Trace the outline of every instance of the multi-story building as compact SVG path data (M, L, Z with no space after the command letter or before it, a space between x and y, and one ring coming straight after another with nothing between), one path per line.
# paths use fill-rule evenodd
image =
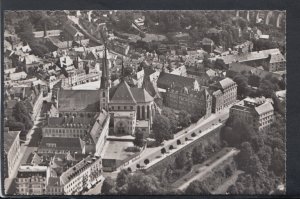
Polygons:
M216 113L223 109L224 108L229 106L235 103L237 98L237 85L233 80L229 78L226 78L210 86L211 92L213 97L212 100L212 112Z
M20 131L9 131L8 127L7 129L6 127L4 130L4 139L5 141L3 142L4 146L4 166L5 170L4 175L6 177L11 177L12 173L12 171L19 157L20 153L20 141L19 137Z
M172 88L168 89L164 96L165 105L172 108L179 110L184 110L192 114L198 114L202 116L209 116L211 113L212 101L212 97L206 88L201 89L200 91L190 90L185 87L183 88Z
M249 98L249 97L245 99L236 104L230 108L230 117L232 118L239 119L251 126L255 129L255 130L260 131L264 130L270 127L274 120L274 109L271 100L267 99L263 98L265 97L259 98Z
M81 138L87 135L92 127L95 121L95 119L94 118L84 117L77 117L71 116L69 117L65 116L63 117L54 117L48 118L48 121L45 127L42 128L43 137L58 137L73 138L77 138L81 137Z
M81 69L76 70L68 71L68 77L62 76L62 87L65 89L73 87L73 86L83 84L88 82L97 81L100 79L100 75L101 75L99 71L95 69L89 71L88 75L85 70Z
M16 194L19 195L41 195L45 194L46 190L46 185L48 173L48 168L45 166L32 166L28 165L24 166L24 165L19 167L18 173L15 180L16 184Z
M83 191L84 188L87 188L90 183L94 181L100 176L101 176L102 170L102 161L101 159L96 157L88 156L72 167L71 167L63 173L60 177L60 182L63 187L64 193L66 195L76 195Z
M38 148L38 153L41 154L62 154L73 153L71 154L77 153L82 154L83 152L83 148L84 144L82 140L79 138L75 138L55 137L43 137Z
M284 71L286 67L286 61L279 49L270 49L266 50L256 51L251 52L235 54L230 54L226 56L223 56L222 59L223 59L225 64L227 65L238 62L241 63L251 66L257 67L258 66L263 66L265 70L271 72L280 71Z

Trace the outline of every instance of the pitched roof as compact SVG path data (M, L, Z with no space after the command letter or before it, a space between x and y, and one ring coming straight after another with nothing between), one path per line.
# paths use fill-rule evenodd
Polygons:
M102 113L101 111L99 115L96 120L96 121L93 126L90 132L90 134L95 144L97 143L100 136L102 132L103 128L104 125L107 120L106 119L108 118L108 114L104 109Z
M141 88L131 88L131 91L137 103L142 102L150 102L154 100L152 96L150 96L150 95L145 89Z
M160 75L157 82L157 86L160 88L165 88L163 89L171 88L172 83L173 85L173 87L178 87L182 88L184 87L193 88L194 86L194 82L197 81L193 78L186 77L172 74L168 73L160 73Z
M226 78L220 81L219 82L220 86L224 89L236 83L231 79L230 78Z
M64 126L69 127L76 127L87 128L88 126L93 124L93 118L83 117L73 117L75 118L67 117L68 118L60 117L50 117L49 119L48 117L48 122L47 127L60 127Z
M269 57L270 54L272 59L272 54L275 55L277 55L281 57L279 54L281 54L282 55L278 48L275 49L271 49L259 51L255 51L247 53L244 53L240 55L239 54L233 55L231 54L226 56L220 57L219 58L223 59L225 63L225 64L229 64L235 62L243 62L257 60L265 59ZM281 60L284 61L286 60ZM274 59L276 59L275 57Z
M19 135L20 131L10 131L7 129L5 129L4 132L4 150L7 154L15 140Z
M71 150L76 150L81 151L81 147L80 138L73 138L55 137L43 137L40 143L39 148L47 148L55 150L58 149ZM54 147L50 147L46 144L56 144L56 146Z
M136 101L131 91L131 89L127 83L126 81L121 81L121 83L117 85L116 91L114 93L112 97L110 102L113 103L130 103L135 104L136 102Z
M58 110L61 111L67 111L74 112L72 111L83 112L97 112L99 109L99 91L97 90L59 90L58 93Z
M269 102L265 102L265 103L259 106L255 107L255 111L259 114L257 115L260 115L267 112L274 110L274 109L271 103Z
M271 53L271 58L269 62L270 63L278 63L286 61L285 60L284 56L280 53L273 53L272 55Z

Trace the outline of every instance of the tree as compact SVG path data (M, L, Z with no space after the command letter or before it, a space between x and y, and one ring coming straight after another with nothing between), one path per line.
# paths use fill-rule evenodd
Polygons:
M264 96L268 98L272 97L272 96L275 91L276 89L277 91L277 85L273 84L270 80L266 79L263 79L260 84L259 86L259 90L262 94Z
M125 78L127 76L129 76L133 74L133 68L128 66L129 67L125 67L124 70L124 74Z
M225 63L223 59L221 59L217 58L215 62L215 67L218 69L223 70L227 70L228 68Z
M162 115L156 114L153 120L153 131L154 137L158 143L160 143L165 140L171 139L173 136L170 130L170 123L168 118Z
M183 110L179 112L179 116L178 121L180 126L185 127L189 126L191 122L191 115L187 112Z
M253 155L253 150L251 144L248 142L243 142L241 145L240 152L237 157L238 162L238 166L243 170L247 170L249 165L250 165L250 157L254 156Z
M116 185L119 187L121 187L127 183L128 177L129 172L126 170L122 170L118 173L116 181Z
M248 79L248 84L254 87L259 87L261 79L259 76L255 75L250 75Z
M135 145L141 147L144 145L144 134L140 129L136 129L134 144Z
M187 188L185 192L186 194L191 195L206 195L210 194L210 192L207 186L203 181L196 180L192 182Z
M236 75L233 79L237 84L238 88L237 89L237 95L241 97L242 98L243 98L248 95L248 81L246 77L240 74Z
M20 122L24 124L26 130L29 130L33 125L33 121L32 123L31 117L27 110L22 102L17 102L14 108L13 107L13 112L12 114L14 118L15 118L17 122Z
M187 162L187 158L185 154L184 153L180 153L175 159L175 165L177 169L183 169L185 166Z
M177 125L178 127L178 122L177 117L175 113L172 109L166 108L164 107L162 110L162 115L166 116L169 120L170 124L170 129L173 134L176 133Z
M104 194L110 194L113 187L115 187L115 183L113 179L110 177L106 177L104 181L103 182L102 188L101 189L101 193Z
M284 176L285 170L285 154L283 150L276 148L275 147L274 152L272 158L272 164L271 162L272 168L272 169L277 176Z
M129 176L128 181L128 183L127 194L134 195L147 195L156 194L158 193L163 194L164 193L164 189L163 189L161 184L157 178L155 176L151 175L146 175L142 173L136 173L134 174Z

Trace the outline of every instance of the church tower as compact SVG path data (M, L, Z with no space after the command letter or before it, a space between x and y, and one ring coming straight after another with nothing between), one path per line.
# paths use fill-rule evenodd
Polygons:
M100 84L100 111L103 109L107 111L108 111L109 97L109 91L110 87L109 82L109 71L107 63L107 52L106 45L104 45L104 55L102 67L102 74Z

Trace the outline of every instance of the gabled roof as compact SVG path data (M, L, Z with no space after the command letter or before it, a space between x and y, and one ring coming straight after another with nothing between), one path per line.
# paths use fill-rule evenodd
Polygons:
M133 95L129 86L126 81L123 80L118 86L117 84L116 92L115 90L114 94L111 99L110 103L129 103L136 104L136 101Z
M269 102L265 102L265 103L259 106L255 107L255 111L259 114L257 115L260 115L267 112L274 110L274 109L271 103Z
M178 87L182 88L184 87L188 87L189 89L194 87L194 82L197 81L193 78L186 77L163 72L162 74L161 72L157 82L157 86L160 88L164 88L165 89L173 87Z
M99 91L97 90L59 90L58 93L58 110L60 111L64 111L75 112L73 111L82 112L97 112L99 109Z
M231 79L230 78L226 78L220 81L219 82L220 86L224 89L236 83Z
M144 102L150 102L154 100L152 96L150 96L150 95L145 89L141 88L131 88L131 91L137 103Z

